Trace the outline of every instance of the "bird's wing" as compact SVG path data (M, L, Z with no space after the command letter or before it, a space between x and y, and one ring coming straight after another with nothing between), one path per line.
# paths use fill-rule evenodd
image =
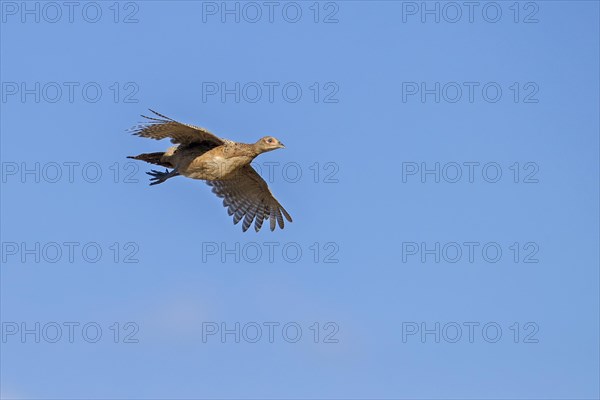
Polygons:
M147 121L131 129L133 134L142 137L151 138L157 140L167 138L171 138L171 143L187 144L191 143L208 141L220 145L224 144L227 140L221 139L206 129L199 127L178 122L154 111L150 110L157 117L150 117L142 115Z
M284 216L290 222L292 222L292 218L271 193L266 182L261 177L249 164L240 169L234 178L225 180L207 181L208 185L213 187L212 191L219 197L224 199L223 204L228 210L228 214L233 216L234 225L243 219L242 228L244 232L252 225L253 219L255 231L258 232L261 228L264 220L270 219L270 227L271 231L275 230L277 221L280 228L284 229Z

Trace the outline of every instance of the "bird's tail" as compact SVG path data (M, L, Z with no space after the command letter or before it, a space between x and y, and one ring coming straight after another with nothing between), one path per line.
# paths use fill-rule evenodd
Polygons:
M162 152L156 152L154 153L145 153L135 156L128 156L127 158L139 160L147 162L153 164L163 166L169 168L174 167L169 163L162 160L164 153Z

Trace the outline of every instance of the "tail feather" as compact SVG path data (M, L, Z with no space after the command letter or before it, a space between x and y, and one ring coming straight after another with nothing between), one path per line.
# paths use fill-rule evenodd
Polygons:
M154 153L145 153L135 156L128 156L127 158L139 160L147 162L153 164L163 166L169 168L174 168L170 163L162 161L162 158L165 152L156 152Z

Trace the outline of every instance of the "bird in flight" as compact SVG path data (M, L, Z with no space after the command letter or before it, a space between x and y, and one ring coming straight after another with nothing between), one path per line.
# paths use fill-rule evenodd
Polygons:
M254 223L256 233L260 230L264 221L269 219L271 232L275 230L277 223L282 230L284 226L284 217L291 223L292 218L270 191L267 184L250 164L254 158L263 153L285 147L278 139L267 135L252 144L240 143L218 137L204 128L178 122L150 109L154 116L150 117L142 115L147 121L131 129L134 135L157 140L168 138L176 145L163 152L147 153L127 157L168 168L163 173L155 170L146 173L152 176L150 185L155 185L179 175L194 179L204 180L218 197L223 198L223 204L227 209L229 215L233 215L234 225L243 219L242 228L244 232Z

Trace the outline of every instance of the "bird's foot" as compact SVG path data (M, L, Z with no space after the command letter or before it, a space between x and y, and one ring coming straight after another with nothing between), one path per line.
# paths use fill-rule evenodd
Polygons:
M161 172L154 170L149 171L151 172L145 172L149 175L152 176L150 185L154 185L162 183L168 179L175 176L179 175L179 173L175 171L177 170L169 171L166 168L165 172Z

